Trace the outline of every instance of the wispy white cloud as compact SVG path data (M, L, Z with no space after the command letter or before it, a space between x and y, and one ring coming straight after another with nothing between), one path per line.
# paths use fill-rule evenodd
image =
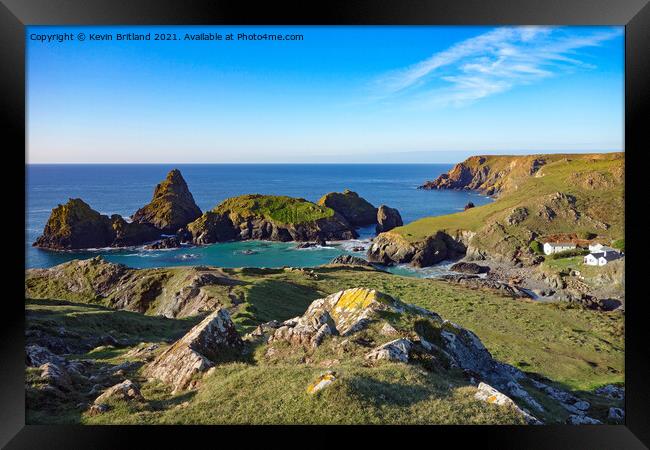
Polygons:
M410 66L385 74L375 81L375 91L378 98L388 98L398 95L412 95L415 102L427 105L450 106L461 106L489 96L507 91L518 85L528 84L578 68L593 70L594 66L582 60L583 56L578 51L585 48L599 46L604 42L621 35L622 31L618 29L594 32L590 34L572 34L563 28L545 27L502 27L455 44L448 48Z

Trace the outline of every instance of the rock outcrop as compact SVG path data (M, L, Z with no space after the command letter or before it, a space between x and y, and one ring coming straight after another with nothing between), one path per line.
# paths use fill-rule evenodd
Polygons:
M317 347L328 345L340 352L356 352L351 348L356 347L367 364L397 363L416 364L429 360L438 370L461 369L473 385L480 384L475 398L498 405L509 405L521 414L528 423L540 423L526 408L541 412L546 410L528 391L533 390L539 395L545 395L573 414L584 416L590 405L573 395L529 378L519 369L495 360L477 336L472 332L425 309L404 303L379 291L363 288L354 288L342 291L314 301L303 315L267 329L269 347L266 353L267 358L274 358L277 353L274 344L280 342L290 343L290 348L311 355ZM519 406L509 396L516 398L523 406Z
M486 266L482 266L478 264L469 262L460 262L453 264L450 268L450 270L466 274L477 274L488 273L490 270L490 268Z
M196 204L192 195L181 173L177 168L169 172L165 180L156 186L151 202L139 210L132 216L133 222L151 225L165 234L174 234L180 229L201 216L201 210Z
M531 294L525 290L511 284L488 278L482 278L477 275L462 275L448 274L441 278L449 282L477 289L481 288L493 290L507 296L518 298L532 298Z
M372 265L366 260L362 258L351 255L340 255L331 260L329 264L339 264L344 265L363 266L372 267Z
M391 229L404 225L400 214L397 209L391 208L385 205L381 205L377 211L377 221L376 232L377 234L388 231L393 230Z
M367 253L368 261L387 265L395 263L409 263L417 267L426 267L437 263L443 260L456 258L465 255L466 248L463 243L454 239L444 232L438 232L434 235L428 237L422 241L410 242L400 235L393 232L385 232L375 238Z
M342 193L336 192L332 192L325 195L318 201L318 204L330 208L343 216L351 225L356 227L361 226L367 226L377 223L377 216L378 210L374 206L354 192L347 189Z
M491 196L515 187L521 179L535 175L547 162L546 155L516 156L489 156L473 156L456 165L448 172L440 175L434 181L428 181L418 188L423 189L444 189L477 190Z
M205 372L226 355L233 351L238 351L243 343L226 309L219 308L212 313L180 339L156 358L145 368L144 375L150 378L154 378L172 386L174 392L194 387L196 383L196 378Z
M212 210L205 213L195 221L188 225L188 230L192 235L192 239L195 244L203 244L233 240L246 240L250 239L280 241L319 241L355 239L358 235L344 217L329 208L315 204L303 199L280 196L256 195L244 195L226 200Z
M91 248L118 247L137 245L157 239L160 235L159 231L149 225L126 222L120 215L105 216L94 210L81 199L70 199L65 205L59 205L53 209L42 234L33 244L37 247L55 250L69 250Z
M90 302L103 305L111 308L176 318L186 317L213 310L221 304L230 302L229 297L233 286L241 283L227 276L223 271L215 268L197 267L180 270L150 269L133 269L120 264L110 263L100 257L83 260L75 260L46 269L30 269L26 271L25 286L25 295L31 298L43 298Z

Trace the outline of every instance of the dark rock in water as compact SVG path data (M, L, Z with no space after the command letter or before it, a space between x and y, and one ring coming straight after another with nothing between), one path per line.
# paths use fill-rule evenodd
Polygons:
M181 245L179 241L176 237L170 237L146 246L144 248L148 250L170 249L175 248L179 248Z
M318 204L332 209L341 215L353 226L367 226L377 223L377 208L361 197L355 192L346 189L343 193L336 192L332 192L325 195L318 201Z
M330 261L330 264L342 264L346 265L367 266L373 266L369 262L362 258L350 255L340 255Z
M188 231L186 227L184 227L179 229L176 233L176 239L181 243L191 243L192 241L192 234Z
M323 239L319 239L314 242L302 242L297 244L296 247L298 249L302 249L311 248L319 246L323 247L327 245L326 241Z
M153 227L147 224L131 223L126 222L120 215L111 215L111 225L114 235L112 242L110 244L111 247L123 247L140 245L143 243L152 241L159 238L160 232Z
M397 209L391 208L385 205L381 205L378 209L377 214L377 221L376 232L377 234L388 231L393 230L391 229L404 225L400 214Z
M160 238L160 232L150 225L126 222L120 215L114 215L109 217L94 210L81 199L71 199L64 205L59 205L53 209L42 235L32 244L37 247L59 250L131 246L138 245Z
M354 246L356 247L352 247L351 251L358 252L364 252L366 249L362 246Z
M533 298L527 291L512 285L498 281L486 278L482 278L477 275L457 275L452 274L441 277L446 281L474 288L488 288L499 292L505 295L517 298Z
M186 183L179 170L175 169L169 172L165 180L156 186L152 201L147 205L137 211L132 217L134 222L150 224L165 234L172 234L196 219L201 216L201 211L196 204L192 195Z
M469 202L464 206L464 210L467 210L475 207L475 204L473 202Z
M486 266L482 266L475 263L461 262L453 264L450 268L450 270L466 274L477 274L488 273L490 270L490 268Z
M434 236L429 236L422 241L410 242L394 232L385 232L376 237L368 250L367 255L369 261L387 265L395 263L410 263L416 267L427 267L446 259L451 259L465 255L467 249L463 243L456 240L444 232L437 232Z

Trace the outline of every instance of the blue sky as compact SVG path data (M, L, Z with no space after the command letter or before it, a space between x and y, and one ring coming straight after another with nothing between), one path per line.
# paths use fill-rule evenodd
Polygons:
M32 27L27 30L28 163L104 162L123 163L169 162L455 162L475 153L507 154L567 151L623 151L624 109L624 40L622 27L220 27ZM64 33L177 33L178 41L99 41L39 42L31 36ZM185 33L260 33L303 34L303 41L185 41Z

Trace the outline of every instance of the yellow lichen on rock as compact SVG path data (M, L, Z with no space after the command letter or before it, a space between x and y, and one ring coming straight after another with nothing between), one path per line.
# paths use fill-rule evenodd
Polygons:
M307 393L313 394L319 391L328 386L332 383L337 379L336 372L332 371L327 371L321 375L313 382L307 387Z

